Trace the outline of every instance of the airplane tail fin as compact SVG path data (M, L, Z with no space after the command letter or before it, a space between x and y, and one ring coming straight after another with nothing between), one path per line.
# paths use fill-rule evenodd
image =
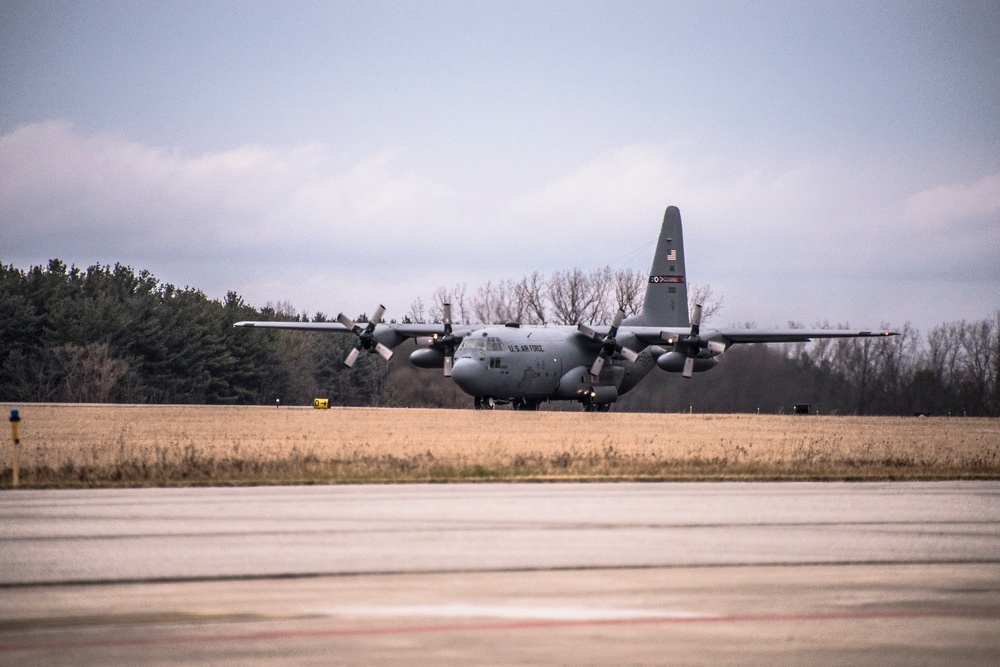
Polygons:
M671 205L666 210L649 277L641 312L622 323L637 326L689 327L689 321L684 251L681 220L679 209Z

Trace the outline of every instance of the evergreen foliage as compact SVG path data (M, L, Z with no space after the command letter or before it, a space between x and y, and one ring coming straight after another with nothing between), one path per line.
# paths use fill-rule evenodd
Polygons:
M46 267L36 266L26 271L0 264L0 401L112 402L198 404L272 404L279 399L286 404L308 404L316 395L329 395L338 404L363 405L381 399L370 392L368 375L384 373L365 362L355 375L339 364L353 341L347 337L264 330L234 330L231 324L244 319L299 319L289 309L253 308L231 291L221 303L198 290L162 283L149 273L124 266L92 266L84 271L52 259Z

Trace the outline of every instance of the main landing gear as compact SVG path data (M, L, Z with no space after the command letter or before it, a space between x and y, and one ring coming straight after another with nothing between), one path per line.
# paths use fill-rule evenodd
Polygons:
M491 397L474 397L474 408L477 410L491 410L495 409L496 405L495 400Z
M585 412L609 412L611 408L611 403L583 403Z

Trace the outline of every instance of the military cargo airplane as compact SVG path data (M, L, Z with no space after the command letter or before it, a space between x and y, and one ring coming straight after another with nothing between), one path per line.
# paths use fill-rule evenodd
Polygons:
M421 368L439 368L473 399L476 409L491 409L498 404L511 404L517 410L536 410L547 401L578 401L586 411L607 411L620 396L635 387L655 367L687 377L716 367L720 355L733 345L744 343L808 342L815 338L891 337L895 332L864 330L804 330L700 329L702 305L694 305L689 318L681 220L678 208L670 205L665 213L640 313L627 318L620 308L611 325L526 325L516 322L493 324L453 324L450 305L444 304L444 322L432 324L383 323L384 306L379 306L367 323L357 324L341 313L335 322L243 321L233 326L327 331L354 335L358 339L344 363L352 367L362 350L378 354L388 361L396 347L408 339L416 339L418 349L410 354L410 362Z

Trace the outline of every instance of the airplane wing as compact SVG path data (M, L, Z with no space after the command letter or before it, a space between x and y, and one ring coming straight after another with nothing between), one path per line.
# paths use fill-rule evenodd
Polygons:
M738 329L700 330L700 308L696 307L690 331L679 328L623 327L626 336L632 336L653 348L665 349L659 346L671 346L670 351L657 358L657 365L667 371L678 372L689 378L697 371L710 369L717 361L716 357L735 344L746 343L784 343L807 342L817 338L861 338L893 336L899 333L888 331L823 329L817 330L795 329L776 329L772 330Z
M815 330L795 329L773 330L731 329L723 330L710 330L702 332L702 336L707 339L721 339L729 344L744 343L779 343L808 342L816 338L858 338L896 336L899 332L862 330L848 330L826 329Z
M345 333L351 330L338 322L313 322L287 321L243 321L233 324L234 327L242 328L246 327L261 328L291 329L306 330L317 330L341 332Z
M418 347L433 347L445 353L449 364L457 345L477 327L465 325L455 327L441 323L429 324L386 324L360 323L350 327L338 322L257 321L243 321L233 324L237 328L261 328L322 331L343 334L352 334L358 337L358 342L344 363L351 368L362 349L377 353L387 360L393 355L392 350L408 339L417 339Z
M391 340L394 336L398 338L398 344L409 338L440 336L445 334L445 325L440 323L422 324L390 324L376 324L374 332L376 338L387 338ZM339 333L353 333L351 329L338 322L265 321L240 321L232 326L239 328L264 328L325 331ZM476 328L482 328L469 325L453 326L452 334L455 338L460 339L464 338Z
M392 357L394 348L411 338L416 338L418 347L426 348L413 353L423 361L418 362L411 354L411 361L417 365L428 364L424 367L443 365L445 376L450 376L455 351L465 337L471 333L475 327L465 326L454 327L451 320L451 306L447 302L444 306L444 322L431 324L386 324L381 322L385 309L381 304L375 310L370 321L358 323L353 321L342 313L338 315L337 322L255 321L240 321L232 326L239 328L266 328L323 331L351 334L358 338L344 363L351 368L363 349L378 354L388 361Z
M896 336L899 332L870 330L808 329L719 329L713 330L705 329L700 331L700 337L704 340L713 340L729 345L741 343L782 343L809 342L814 339L829 338L852 338ZM687 336L691 333L688 328L674 328L621 326L622 334L631 334L644 343L653 344L671 343L679 338ZM596 328L601 332L605 328Z

